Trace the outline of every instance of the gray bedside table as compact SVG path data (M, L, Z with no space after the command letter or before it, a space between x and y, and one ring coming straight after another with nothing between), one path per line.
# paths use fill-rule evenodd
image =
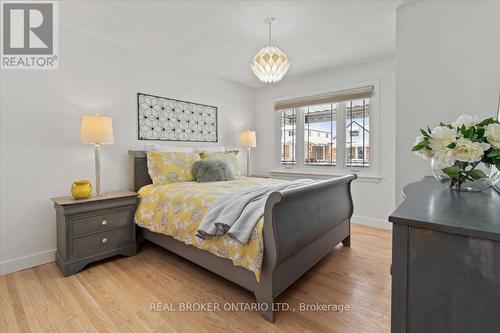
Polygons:
M92 197L88 199L76 200L69 196L53 198L57 216L57 243L56 264L65 276L75 274L90 263L119 254L130 256L136 254L137 250L135 230L135 225L133 221L137 202L137 193L126 191L105 193L97 197Z

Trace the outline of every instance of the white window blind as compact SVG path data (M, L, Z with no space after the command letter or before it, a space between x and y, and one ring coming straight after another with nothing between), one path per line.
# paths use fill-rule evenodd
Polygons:
M279 102L275 104L275 110L279 111L287 109L292 109L323 104L331 104L353 100L368 98L372 97L373 93L373 86L367 86L359 88L340 91L333 93L311 96L304 98L297 99Z

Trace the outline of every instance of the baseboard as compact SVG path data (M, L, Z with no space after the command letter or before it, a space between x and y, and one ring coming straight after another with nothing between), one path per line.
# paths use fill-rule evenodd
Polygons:
M357 224L366 225L368 226L386 229L392 230L392 224L385 220L370 217L360 216L352 216L351 221L353 224Z
M21 257L0 262L0 276L22 270L34 267L55 261L55 257L56 249L49 250ZM386 229L392 229L392 224L384 220L369 217L359 216L352 216L351 222L355 224L367 225L368 226Z
M0 262L0 276L3 275L34 267L55 261L55 257L56 249L53 249L45 251L25 256Z

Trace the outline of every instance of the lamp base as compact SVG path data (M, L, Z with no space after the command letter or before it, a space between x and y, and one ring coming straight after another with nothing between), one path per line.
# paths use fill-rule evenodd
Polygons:
M100 144L94 144L95 162L95 196L99 196L101 195L100 190Z
M246 172L246 176L249 177L250 175L250 170L249 172L250 166L250 149L252 148L247 148L247 161Z

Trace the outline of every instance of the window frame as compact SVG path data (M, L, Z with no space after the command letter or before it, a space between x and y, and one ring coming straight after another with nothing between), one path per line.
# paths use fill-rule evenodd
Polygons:
M331 166L306 165L304 160L305 114L302 110L297 109L295 131L296 129L296 140L295 165L281 165L281 136L280 111L275 111L275 123L277 124L275 132L277 145L276 150L275 169L270 173L283 174L310 175L319 178L328 178L352 173L356 173L362 179L374 180L376 181L380 180L379 169L379 128L380 98L379 89L380 85L378 80L363 82L350 85L312 91L304 93L285 96L279 98L273 99L273 105L289 100L294 99L307 98L314 95L334 93L340 91L352 89L358 89L369 85L373 86L373 94L369 101L371 105L369 118L370 126L369 140L370 162L370 166L356 168L346 167L346 131L345 127L346 111L344 102L339 103L337 110L337 145L336 164Z

